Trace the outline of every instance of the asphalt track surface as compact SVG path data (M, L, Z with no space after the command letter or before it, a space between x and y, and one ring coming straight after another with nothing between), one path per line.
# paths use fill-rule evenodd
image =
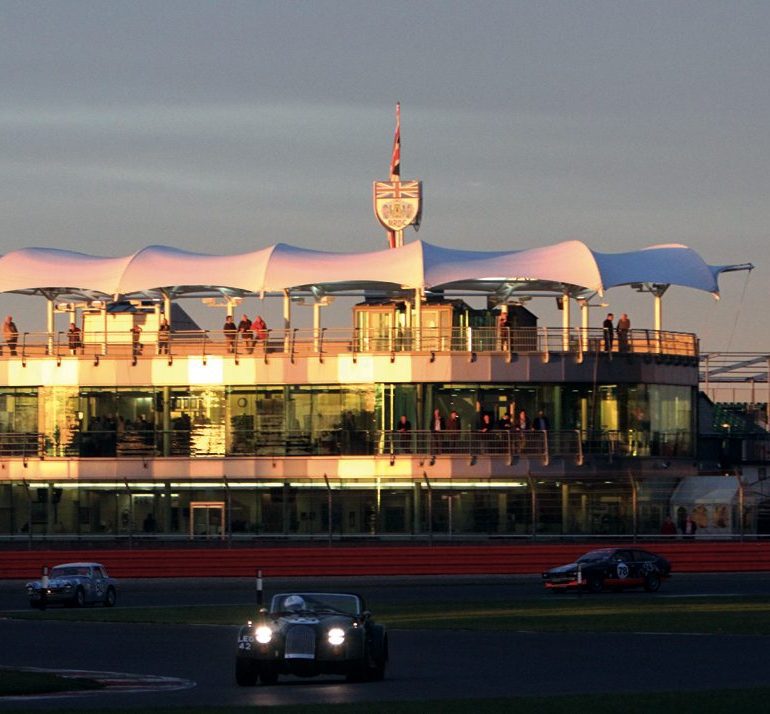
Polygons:
M35 709L117 707L236 705L255 706L294 704L497 697L567 693L604 692L621 702L631 692L767 686L769 677L763 669L770 637L651 633L629 634L585 634L500 632L390 630L391 662L384 682L350 683L335 677L304 679L286 677L273 687L238 688L233 679L236 627L206 626L172 626L0 620L0 665L91 670L179 678L181 689L166 686L161 691L101 692L27 700L0 700L0 709ZM377 604L422 599L494 601L555 596L543 592L537 578L469 578L336 579L323 582L294 579L266 584L266 591L312 588L363 592L376 614ZM255 584L242 578L200 581L127 581L122 584L119 607L179 604L252 603ZM654 598L706 595L767 594L770 590L770 574L682 575L670 580ZM26 608L21 582L0 580L0 609ZM596 598L623 598L623 594L601 594Z

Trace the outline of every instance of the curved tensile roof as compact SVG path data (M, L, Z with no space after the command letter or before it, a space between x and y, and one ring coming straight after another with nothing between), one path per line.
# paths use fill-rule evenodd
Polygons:
M580 241L567 241L549 246L515 251L474 251L453 249L416 241L399 248L363 253L336 253L304 249L280 243L251 252L232 255L206 255L164 246L150 246L126 257L98 257L77 252L48 248L25 248L0 256L0 292L53 295L119 296L128 297L156 295L162 291L172 296L199 294L265 294L287 290L329 292L366 289L439 289L448 290L567 293L576 296L628 284L680 285L717 294L720 272L753 267L749 265L711 266L695 251L683 245L658 245L636 251L614 254L594 252Z

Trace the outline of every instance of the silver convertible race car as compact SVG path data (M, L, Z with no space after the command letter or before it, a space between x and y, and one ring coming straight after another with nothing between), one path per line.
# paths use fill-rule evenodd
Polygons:
M42 609L50 605L60 604L78 607L100 603L107 607L115 606L117 597L117 581L109 576L102 564L90 562L75 562L57 565L51 569L50 574L44 573L40 580L26 583L26 591L32 607Z
M354 593L280 593L273 597L269 610L261 610L258 621L249 623L241 628L238 636L235 673L237 685L253 687L259 680L264 684L274 684L280 675L290 674L302 677L310 677L322 674L344 675L351 681L378 680L383 678L388 658L388 639L384 626L375 623L362 598Z

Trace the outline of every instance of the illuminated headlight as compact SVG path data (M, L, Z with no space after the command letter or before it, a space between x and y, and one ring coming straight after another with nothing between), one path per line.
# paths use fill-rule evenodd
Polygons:
M270 627L263 625L256 628L255 633L255 638L258 643L262 644L266 644L270 642L272 638L273 633Z
M340 628L333 628L329 630L327 637L328 637L328 641L331 645L336 646L343 644L345 637L345 632Z

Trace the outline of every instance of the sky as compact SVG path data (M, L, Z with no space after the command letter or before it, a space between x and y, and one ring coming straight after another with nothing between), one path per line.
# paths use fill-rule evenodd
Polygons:
M648 2L367 0L210 2L191 0L0 1L0 253L37 245L107 256L127 255L149 245L168 245L196 252L234 255L280 242L316 249L351 252L385 249L386 235L371 211L372 180L387 180L397 101L401 102L402 178L423 180L424 206L421 232L406 235L446 247L512 251L577 239L600 252L620 252L662 243L683 243L698 251L709 264L754 263L755 271L722 275L722 300L685 288L671 288L664 298L664 328L699 333L702 350L770 352L770 296L766 276L770 259L770 3L714 0ZM618 287L603 297L610 307L591 311L591 324L599 326L606 310L629 313L633 327L653 327L652 298ZM0 312L13 311L21 329L45 329L43 299L1 295ZM552 303L529 303L544 325L561 325ZM264 310L255 298L244 311Z

